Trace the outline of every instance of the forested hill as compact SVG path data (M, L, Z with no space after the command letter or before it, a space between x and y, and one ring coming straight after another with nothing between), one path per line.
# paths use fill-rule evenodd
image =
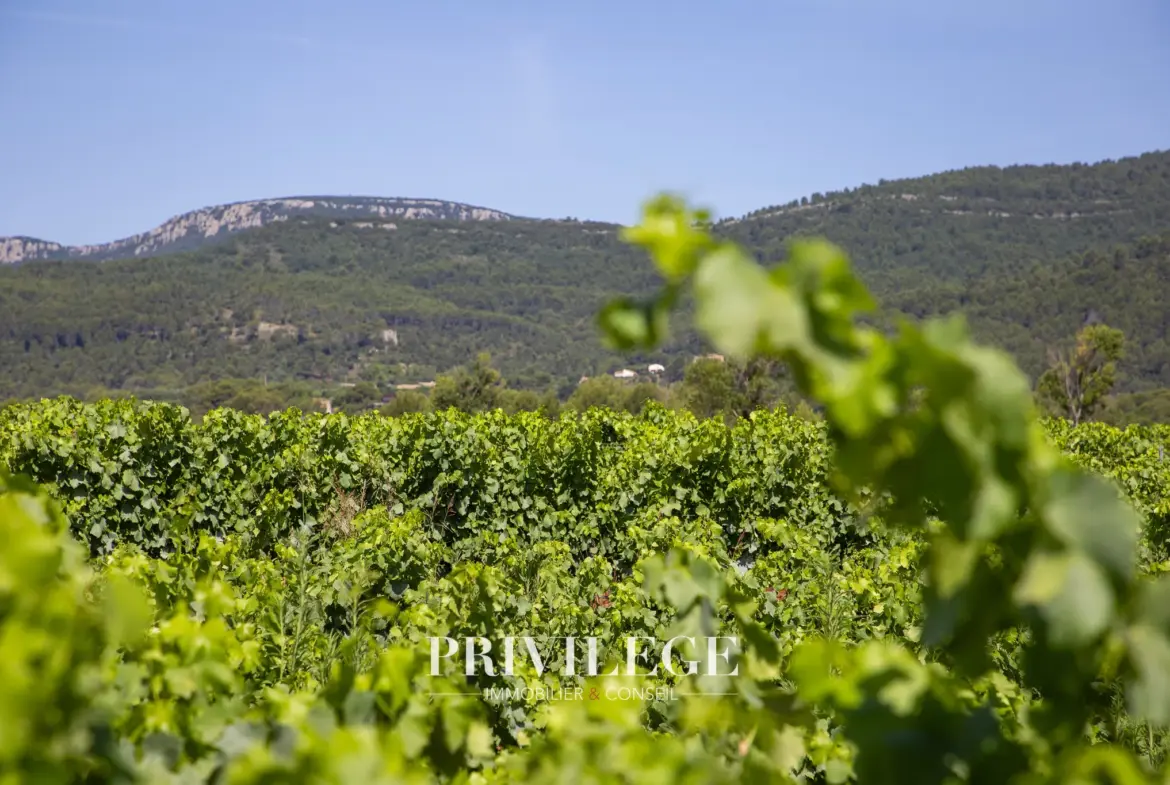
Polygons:
M625 360L602 349L595 326L596 311L610 296L650 290L657 279L649 262L617 237L614 226L549 221L463 222L402 221L395 230L316 220L289 222L243 234L196 252L97 264L49 261L0 269L0 398L86 390L93 386L145 388L176 387L215 377L286 379L330 377L339 380L387 369L397 381L423 381L486 350L510 378L573 379L614 367ZM697 343L679 351L699 351Z
M978 167L813 196L809 199L757 211L742 219L722 222L720 231L757 250L762 261L782 258L784 243L794 235L821 235L847 248L868 285L881 296L933 282L959 282L1017 272L1035 265L1049 265L1090 249L1128 243L1170 228L1170 150L1096 164L996 167Z
M181 387L211 378L426 380L487 350L508 378L537 385L574 383L581 377L660 360L675 375L702 346L690 332L681 333L655 357L624 358L603 349L593 321L598 307L613 295L649 293L657 281L649 261L620 241L613 224L521 219L504 220L384 220L295 217L231 235L188 252L91 264L60 260L0 266L0 398L84 392L94 387L149 389ZM1069 337L1090 311L1128 333L1132 358L1122 364L1123 390L1170 384L1166 323L1170 293L1165 234L1170 231L1170 152L1094 165L977 168L829 194L719 224L718 231L752 247L763 261L778 261L793 234L822 234L846 247L867 282L887 305L916 316L956 309L968 311L979 334L1016 353L1029 372L1039 372L1046 347Z
M149 231L119 240L93 245L69 246L29 237L0 237L0 264L40 260L81 259L95 261L133 257L144 257L195 249L235 233L297 218L313 217L366 222L370 226L393 230L396 220L511 220L513 216L496 210L436 199L318 196L305 196L242 202L203 208L176 216Z
M1170 386L1170 231L1126 247L1090 251L1060 264L1038 267L1019 275L986 277L967 285L927 286L885 298L885 304L892 309L917 318L964 311L974 332L983 340L1012 351L1025 370L1035 377L1045 368L1048 347L1066 344L1081 325L1098 320L1123 330L1127 337L1126 357L1119 367L1119 387L1130 391Z

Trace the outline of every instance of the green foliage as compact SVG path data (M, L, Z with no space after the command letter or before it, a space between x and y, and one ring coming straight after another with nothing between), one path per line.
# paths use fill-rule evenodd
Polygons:
M385 416L399 416L410 413L421 413L430 411L432 406L430 397L424 393L413 390L396 391L390 401L378 409Z
M687 367L680 390L681 396L689 410L699 417L711 417L734 409L735 380L734 373L728 364L720 360L709 358L699 358Z
M1060 416L1065 416L1075 424L1091 417L1104 402L1106 396L1112 389L1116 381L1116 362L1123 357L1124 336L1121 331L1101 324L1087 325L1077 334L1075 347L1070 351L1053 351L1051 367L1040 377L1037 388L1041 401L1048 405Z
M1170 387L1170 364L1167 353L1170 341L1163 305L1170 297L1170 237L1165 226L1151 228L1151 236L1125 245L1087 245L1070 258L1027 265L1019 272L942 286L921 285L883 294L885 309L921 318L961 311L968 316L973 333L980 339L1009 351L1029 375L1036 379L1048 366L1050 348L1064 343L1088 322L1098 320L1123 331L1126 337L1125 360L1118 369L1118 390L1137 391ZM1029 252L1024 258L1038 258Z
M649 403L638 416L594 409L578 414L434 412L393 417L211 411L196 425L181 407L125 400L86 405L68 399L10 406L0 412L0 464L35 477L65 507L69 530L91 547L89 568L65 540L65 525L25 484L0 490L0 644L15 666L1 689L0 776L15 781L548 783L553 782L1154 782L1165 761L1170 645L1165 430L1037 420L1028 381L1003 354L971 344L960 319L903 326L891 337L857 323L871 302L840 250L821 242L795 244L787 263L770 271L708 231L707 218L663 197L629 238L649 250L667 284L644 301L619 301L600 316L617 345L653 344L672 308L693 293L697 323L724 354L786 363L799 390L823 408L823 421L758 410L728 425ZM524 663L513 672L431 675L425 653L427 638L532 634L681 639L677 662L713 663L685 637L734 635L724 673L646 667L636 676L578 677ZM502 688L583 689L583 701L493 691ZM602 674L623 654L607 645Z
M36 262L0 270L0 396L83 395L91 388L139 391L181 390L218 378L267 379L269 385L369 380L379 384L433 381L436 373L472 363L479 352L490 352L502 373L524 386L544 372L559 382L610 369L623 359L599 345L591 320L608 296L652 288L655 277L619 239L613 225L548 221L470 222L402 221L394 231L311 220L287 222L233 236L221 243L181 254L103 262ZM671 352L697 353L683 341Z
M785 396L786 386L776 363L763 358L753 358L745 363L733 357L729 360L721 357L703 357L697 359L687 367L682 382L678 385L677 394L688 409L698 417L709 417L721 414L744 417L759 409L775 407Z
M278 415L267 419L222 409L193 424L172 406L121 401L89 406L66 400L14 407L0 428L10 441L4 458L48 483L71 511L73 532L111 554L99 562L102 575L132 579L149 596L159 639L103 653L122 662L89 703L103 707L104 724L135 751L119 765L152 782L184 774L199 779L228 762L235 778L315 770L342 783L347 766L365 766L431 781L431 755L505 782L546 781L551 773L581 765L580 750L596 749L594 776L642 780L659 771L731 781L776 779L773 757L814 778L846 776L861 758L838 724L802 724L793 713L770 719L750 697L580 703L518 698L464 698L470 724L454 750L425 741L448 713L429 691L469 692L542 683L550 690L571 685L558 674L500 677L439 689L425 675L427 635L596 635L609 642L625 635L674 635L678 609L694 591L751 599L743 620L793 679L797 653L821 639L847 644L900 641L915 648L924 622L917 564L929 540L876 526L832 490L826 427L780 412L757 412L731 427L652 407L639 417L600 410L552 421L537 415L438 413L404 418ZM1143 562L1155 573L1165 564L1170 477L1156 447L1170 441L1166 428L1116 429L1052 421L1048 435L1079 462L1115 478L1144 515ZM180 473L139 485L141 497L165 500L161 517L122 520L103 477L174 461L178 449ZM1097 734L1145 750L1148 727L1121 707L1093 705ZM1017 724L1037 708L1015 681L1019 656L1004 645L1006 682L995 683ZM395 713L359 709L377 683L394 684ZM99 453L124 459L101 474L74 475L76 462ZM106 544L85 536L98 520L130 535ZM704 588L681 589L706 562L713 566ZM740 622L720 611L719 633L745 635ZM143 436L172 420L181 426L146 447ZM88 769L114 766L95 749L83 757ZM695 749L695 733L720 741ZM469 759L458 744L471 745L483 754ZM691 561L661 561L676 550ZM295 732L295 748L275 741ZM654 600L655 581L671 593ZM1155 727L1155 757L1164 738Z
M437 380L431 396L435 408L444 409L452 407L471 413L497 408L504 382L498 370L492 367L490 355L486 353L481 353L470 368L459 367L451 376L440 376Z
M1170 388L1136 393L1118 395L1107 401L1106 406L1099 414L1100 421L1117 426L1132 424L1145 425L1159 423L1170 423Z
M29 484L0 473L0 780L66 783L99 767L91 754L112 745L95 707L95 683L105 665L103 641L108 635L131 634L133 622L116 602L104 608L86 601L91 579L76 545L63 536L63 522L55 504Z
M654 324L675 336L653 354L627 360L597 343L591 319L607 301L623 294L642 304L652 298L660 279L619 236L618 225L572 221L446 222L401 221L393 231L326 220L297 219L240 234L186 253L97 263L47 261L0 268L0 398L129 391L153 397L225 377L268 381L268 386L326 381L422 382L490 351L504 376L525 387L542 372L565 384L620 368L619 363L686 361L709 350L685 317ZM959 310L970 314L975 335L1011 352L1034 378L1045 368L1045 348L1075 332L1091 310L1126 333L1133 351L1119 388L1170 387L1170 343L1160 305L1170 299L1170 257L1165 236L1142 244L1141 237L1166 233L1170 153L1163 152L1089 166L981 167L826 194L811 206L785 205L714 226L716 235L738 241L769 266L781 262L792 239L818 234L851 250L861 278L890 312L922 316Z
M373 405L381 402L382 394L376 385L368 381L364 381L355 384L351 387L344 389L334 402L343 411L356 413L365 410Z
M669 400L669 393L663 388L651 382L628 383L608 375L590 378L581 382L566 401L566 408L583 413L593 408L604 408L619 412L640 413L650 401L665 403Z
M306 409L312 406L312 391L304 384L291 383L269 386L258 380L221 379L211 382L203 382L183 391L176 396L179 402L200 416L210 410L225 407L256 414L265 414L295 406Z
M933 685L931 667L884 643L838 654L822 648L799 653L791 668L798 687L814 702L827 702L841 713L848 734L860 748L858 774L863 779L894 780L911 750L923 782L960 773L1001 781L1030 772L1060 779L1081 774L1100 751L1083 745L1084 726L1091 720L1096 681L1103 673L1124 683L1131 711L1151 724L1170 722L1170 694L1158 673L1170 660L1170 627L1158 607L1170 584L1138 582L1134 568L1140 527L1135 513L1100 476L1080 472L1055 454L1035 419L1027 380L1004 355L971 344L962 319L926 322L921 328L905 324L890 338L855 324L856 317L874 307L840 251L825 242L794 243L787 263L768 274L740 249L694 230L706 217L662 198L648 206L646 224L627 233L630 240L648 249L668 283L658 302L672 300L683 283L693 283L698 324L722 351L736 356L770 355L788 362L802 391L824 405L841 488L851 495L873 490L890 496L885 510L892 522L928 532L931 542L925 564L923 643L955 667L955 675ZM961 699L961 678L976 678L992 664L991 641L1024 625L1031 631L1018 668L1022 684L1045 697L1033 716L1041 744L1003 735L990 704L972 713ZM616 339L636 345L655 343L654 331L636 326L641 315L630 309L621 321L608 314L601 319ZM895 756L886 741L892 733L911 734ZM1136 775L1137 765L1120 756L1128 770Z
M1061 269L1067 257L1111 245L1135 243L1143 236L1166 232L1165 209L1170 196L1166 183L1170 152L1164 151L1095 164L993 167L981 166L854 188L826 195L807 207L793 203L761 209L739 221L722 223L716 228L726 237L750 249L767 265L785 258L793 238L822 237L851 251L858 273L884 302L902 292L910 304L918 294L950 285L959 293L972 280L997 284L1001 293L1012 294L1007 278L1029 267L1072 285ZM1051 291L1016 291L1014 299L1029 298L1035 314L1048 313ZM1108 276L1109 288L1133 291L1125 277ZM974 301L984 307L997 308L995 300L979 298ZM1120 307L1126 300L1112 300Z
M756 413L732 428L651 406L640 417L599 409L550 419L537 413L469 415L458 411L396 417L278 413L266 418L225 409L210 412L196 424L178 406L122 400L88 405L61 399L9 407L0 417L0 462L45 484L61 499L75 534L98 554L128 539L155 553L170 550L203 532L213 535L247 534L263 549L303 521L315 527L325 520L340 491L360 495L363 504L426 512L435 533L448 543L518 527L527 542L553 538L567 542L578 553L608 549L597 533L621 531L627 518L641 510L686 515L705 510L736 534L754 517L829 516L845 527L845 512L824 481L826 449L819 426L780 411Z
M550 389L541 394L535 390L519 389L505 389L500 392L498 404L501 410L508 414L515 414L519 412L541 412L550 417L556 417L561 409L561 403L555 391Z

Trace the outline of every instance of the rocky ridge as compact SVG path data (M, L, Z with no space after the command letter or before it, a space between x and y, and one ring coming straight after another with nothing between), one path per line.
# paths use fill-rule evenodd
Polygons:
M496 221L512 220L517 217L500 211L451 201L427 199L364 197L294 197L240 202L203 208L174 217L149 231L116 241L93 245L69 246L26 236L0 237L0 264L13 264L30 261L75 259L96 261L132 257L142 257L193 249L205 243L238 232L288 220L294 217L318 217L345 220L368 218L389 218L411 220Z

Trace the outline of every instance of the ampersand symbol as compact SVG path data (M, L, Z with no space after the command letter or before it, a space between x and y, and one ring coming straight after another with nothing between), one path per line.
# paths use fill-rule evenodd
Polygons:
M589 693L589 697L591 700L595 700L599 699L599 689L590 689Z

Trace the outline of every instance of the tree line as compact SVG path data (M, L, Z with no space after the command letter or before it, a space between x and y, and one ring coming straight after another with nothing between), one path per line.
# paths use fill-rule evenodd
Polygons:
M324 409L352 414L376 411L386 416L453 409L473 414L498 409L510 414L526 411L557 417L562 411L582 412L594 407L637 414L650 402L690 412L701 418L722 417L729 424L756 411L782 406L808 419L816 419L818 410L796 392L793 380L782 364L773 359L757 357L744 360L713 355L696 357L684 365L673 362L671 372L625 380L609 374L583 378L573 387L558 386L546 377L544 389L512 385L485 351L472 362L438 375L432 386L380 384L368 380L346 385L314 386L304 382L269 383L253 379L222 379L148 397L185 405L196 418L221 407L262 415L295 407L305 412ZM1115 425L1170 422L1170 389L1119 395L1113 393L1126 352L1126 335L1119 329L1098 322L1085 325L1068 344L1049 347L1048 366L1035 385L1035 398L1042 412L1077 424L1095 419ZM90 400L133 396L97 389Z

